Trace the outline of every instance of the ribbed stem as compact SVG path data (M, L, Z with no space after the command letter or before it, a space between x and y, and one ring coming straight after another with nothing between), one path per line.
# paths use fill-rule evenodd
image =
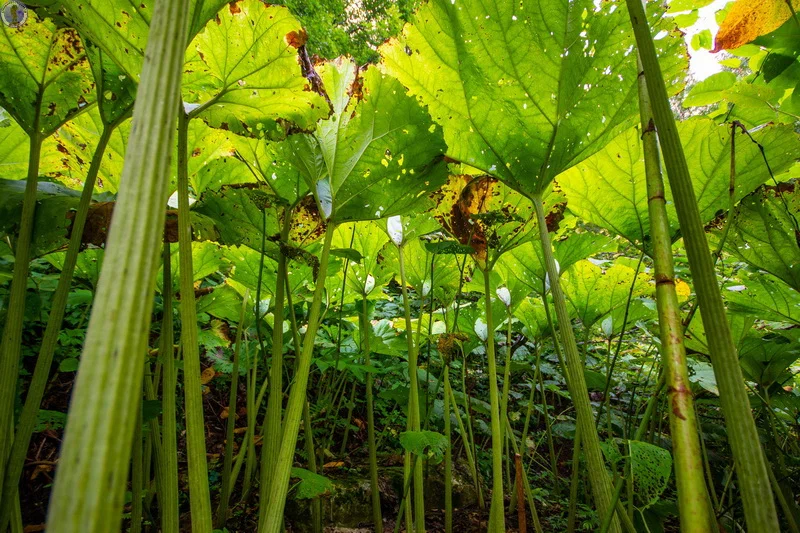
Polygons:
M162 290L163 306L163 315L161 328L160 353L162 364L162 440L161 467L157 473L161 481L158 496L161 525L161 533L178 533L179 529L178 453L177 446L177 373L175 363L173 319L173 283L172 278L170 244L165 242L163 246L162 258L163 264L163 286Z
M314 294L310 309L308 322L301 353L297 361L297 368L286 411L283 436L268 501L262 501L261 505L267 505L264 522L259 525L259 533L278 533L281 529L290 475L303 409L303 405L306 401L307 388L314 347L314 342L319 325L321 304L324 292L330 251L335 224L329 222L326 229Z
M541 197L536 195L532 199L536 211L546 270L549 278L562 346L566 361L567 383L571 398L575 406L582 444L587 464L589 477L596 507L601 517L614 510L611 504L612 494L610 481L599 444L599 440L585 380L583 364L579 355L574 333L571 327L565 298L561 287ZM615 516L610 531L617 533L621 530L619 521Z
M727 436L731 446L748 529L767 533L779 531L777 515L764 456L758 436L730 328L721 296L699 211L687 163L670 104L654 43L641 0L626 0L641 59L648 82L647 87L660 143L682 233L706 334L727 428Z
M378 473L377 452L375 435L373 384L373 372L368 372L366 378L366 398L368 441L370 471L372 511L375 533L382 533L383 529L380 495L380 491L378 483ZM369 320L367 300L365 296L362 302L361 325L362 349L364 356L364 363L366 367L371 368L371 344L372 326Z
M497 381L496 358L494 340L494 325L491 301L492 294L490 280L491 269L487 268L481 269L484 279L484 290L487 333L486 346L489 386L492 440L492 474L493 478L489 529L489 533L498 533L505 532L505 521L503 499L503 473L502 469L503 449L503 428L501 424L500 403Z
M37 132L30 135L28 170L19 230L16 241L15 260L6 318L0 345L0 480L5 479L6 466L14 437L13 433L14 421L14 404L19 371L19 364L22 346L22 333L25 311L25 303L28 279L32 233L37 200L38 175L43 137ZM4 487L0 484L0 500L11 502L15 501L14 497L7 498L4 494ZM38 102L35 111L37 118L40 114Z
M679 303L675 286L671 234L667 217L664 185L661 172L658 147L645 76L639 76L639 99L648 201L652 250L655 272L657 303L663 364L666 372L667 393L671 407L669 414L680 513L681 531L699 533L713 531L713 524L709 521L713 514L706 490L692 395L688 375Z
M189 119L182 109L178 117L178 164L177 175L179 250L179 279L180 293L181 341L184 365L183 372L186 427L186 439L192 531L196 533L210 533L213 528L206 451L200 357L199 349L196 304L194 293L191 217L189 199L188 166L188 133Z
M408 369L410 390L409 395L409 431L420 431L421 427L418 381L418 352L413 340L412 333L413 329L411 320L410 301L408 294L405 268L404 247L399 245L398 250L401 292L403 298L408 354ZM416 533L424 533L425 529L423 461L414 459L413 474L414 528ZM407 452L405 456L406 468L410 467L411 454Z
M444 360L443 380L444 382L444 405L443 409L444 417L444 429L447 446L445 450L445 469L444 473L445 491L445 533L452 533L453 512L452 495L452 450L451 427L451 408L450 404L452 393L449 375L449 360Z
M104 261L76 381L48 516L47 530L51 533L103 533L120 529L122 507L137 408L140 396L160 246L165 217L164 204L167 198L171 150L184 56L190 0L159 0L155 5L142 74L114 217L108 236Z
M35 427L40 406L49 379L53 357L57 346L74 271L81 245L83 232L94 190L95 183L107 145L116 125L108 125L104 129L100 137L86 177L81 197L73 220L72 231L56 289L53 296L47 325L42 340L36 364L16 431L3 482L2 494L4 495L0 504L0 532L9 519L30 442Z
M283 343L284 306L287 269L287 259L282 250L278 258L276 287L275 288L273 317L274 315L271 361L269 372L269 389L266 412L263 428L263 444L260 465L260 501L266 502L269 494L279 450L281 445L283 404ZM281 243L287 243L292 220L291 209L286 208L284 214L281 233ZM266 506L262 506L260 510L261 520L266 510ZM259 267L259 290L261 285L261 274L262 266ZM263 266L263 248L262 250L262 264ZM261 305L259 300L257 308Z
M131 463L131 523L129 533L141 533L142 529L143 499L142 494L144 484L143 459L142 424L142 407L140 404L134 434Z
M247 289L243 296L235 342L234 355L231 374L225 444L220 499L217 511L217 528L223 528L227 520L229 503L232 484L231 478L233 458L233 447L235 436L235 426L239 377L240 359L246 309L248 305L249 292Z

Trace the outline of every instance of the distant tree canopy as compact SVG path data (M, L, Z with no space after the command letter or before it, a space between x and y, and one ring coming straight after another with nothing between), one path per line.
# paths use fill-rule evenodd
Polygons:
M375 63L379 58L376 48L384 41L400 32L404 23L410 20L414 10L421 0L284 0L284 3L302 23L309 35L308 48L310 53L328 59L344 55L351 55L358 64Z

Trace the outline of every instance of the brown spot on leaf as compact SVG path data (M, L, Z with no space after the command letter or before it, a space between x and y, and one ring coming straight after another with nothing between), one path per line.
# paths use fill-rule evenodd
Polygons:
M308 35L304 29L300 29L299 31L295 31L289 32L286 36L286 42L291 46L298 49L303 46L304 46L308 39Z

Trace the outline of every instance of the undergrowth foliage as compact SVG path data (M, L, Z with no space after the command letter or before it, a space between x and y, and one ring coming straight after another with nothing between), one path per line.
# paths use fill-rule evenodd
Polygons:
M34 0L3 5L0 55L0 532L50 532L315 531L330 527L433 531L727 531L800 532L800 184L800 3L789 1L593 0L427 0L289 2L284 6L253 0ZM703 48L714 54L716 73L697 73L691 56Z

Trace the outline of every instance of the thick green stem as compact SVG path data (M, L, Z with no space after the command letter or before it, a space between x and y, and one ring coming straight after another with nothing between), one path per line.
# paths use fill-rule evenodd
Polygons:
M57 287L51 303L50 313L34 371L17 428L7 465L2 491L3 497L0 506L0 532L9 517L30 442L36 423L39 410L49 378L53 358L58 341L74 270L80 250L83 232L93 193L95 181L109 140L116 125L109 125L104 128L89 167L81 197L75 215L69 242Z
M0 480L5 479L5 470L13 439L14 415L14 406L22 345L22 333L25 311L25 303L28 279L32 233L37 200L38 174L43 136L36 132L31 134L27 178L18 236L16 241L15 260L6 318L0 345ZM14 497L5 497L4 487L0 485L0 500L11 502L15 501ZM38 102L34 112L38 118L40 105Z
M158 495L162 533L178 533L179 529L178 453L177 446L177 375L175 361L173 320L173 301L170 245L166 242L163 247L163 314L161 330L160 355L162 363L162 409L161 468L157 474L161 480Z
M366 378L366 398L368 443L369 461L370 467L371 497L374 527L376 533L382 533L383 526L380 497L380 490L378 484L378 473L377 452L375 436L373 385L373 372L368 372ZM361 325L362 347L365 367L371 368L371 344L372 326L369 320L366 295L362 301Z
M452 388L450 387L445 389L449 394L453 412L455 416L464 445L464 448L468 464L475 488L477 493L480 495L480 482L478 475L477 467L470 442L468 434L464 426Z
M189 490L192 530L197 533L209 533L213 530L205 440L202 387L200 380L201 371L197 324L196 301L194 294L191 217L189 199L188 166L188 133L189 117L181 111L178 118L178 177L177 181L180 273L179 271L180 290L181 342L183 350L187 455L189 478Z
M142 408L140 405L134 435L132 454L131 479L131 518L130 533L141 533L142 529L142 524L143 504L142 493L144 484L143 477L142 428Z
M532 199L536 211L541 241L561 338L566 361L567 385L577 413L577 422L580 429L581 438L594 500L600 516L604 516L613 509L611 505L612 494L610 481L599 444L599 440L590 403L581 360L572 328L563 292L561 288L541 197L535 195ZM618 520L613 519L611 531L617 533L621 530Z
M452 533L453 510L452 503L452 451L451 428L451 409L450 404L452 393L449 376L449 361L443 361L444 367L443 375L444 387L444 429L447 446L445 450L445 469L444 473L445 491L445 533Z
M259 533L278 533L281 529L292 464L306 395L315 339L319 325L321 305L325 287L329 256L335 224L329 222L326 230L313 299L311 304L306 332L303 340L302 351L297 362L297 368L286 411L282 443L279 452L269 496L266 502L262 500L261 505L268 505L263 523L259 525Z
M269 494L276 462L281 443L282 431L283 385L283 346L284 304L286 289L287 259L282 250L278 256L277 278L275 292L271 366L269 370L269 381L270 385L263 431L264 439L261 458L260 487L260 500L265 503ZM281 243L287 243L292 220L291 209L286 208L284 214L281 235ZM261 506L260 516L266 511L266 506ZM257 309L261 304L257 302ZM259 279L259 289L261 284Z
M316 474L317 472L317 463L313 433L311 422L310 407L308 399L304 404L303 410L304 438L305 451L308 458L308 470ZM290 324L295 353L297 354L301 353L300 342L300 336L298 329L296 317L292 300L291 290L288 277L285 278L286 298L290 319ZM321 501L319 496L313 498L311 504L312 524L314 533L322 533L322 514Z
M577 508L577 498L579 474L580 453L582 430L580 425L576 425L573 443L573 452L571 468L572 467L569 497L567 525L567 533L574 533L575 529L576 514Z
M138 404L140 400L144 364L161 239L165 218L164 203L168 195L170 158L174 132L174 121L180 98L179 92L188 24L189 0L158 0L152 20L131 131L112 225L109 231L103 265L72 398L58 471L56 475L46 529L51 533L103 533L120 529L123 500Z
M715 527L709 520L713 515L705 483L692 395L688 374L679 303L675 285L671 235L667 216L665 192L661 171L656 133L654 127L645 77L639 77L639 95L643 150L644 154L653 260L655 265L656 290L661 344L670 408L669 415L680 513L681 531L698 533L712 531Z
M502 469L503 449L503 434L500 415L500 401L497 383L497 375L494 339L494 323L492 313L491 298L492 294L490 280L491 269L487 268L481 269L484 279L484 293L486 308L486 320L487 330L486 347L488 370L492 440L492 469L493 479L489 529L489 533L498 533L505 532L505 521L503 499L503 473Z
M554 490L558 494L560 487L557 462L553 437L549 410L545 392L544 382L540 367L541 354L537 348L537 357L536 362L537 366L536 371L542 403L543 415L548 443L548 448L552 474L554 479Z
M245 290L239 317L239 322L236 335L229 396L227 425L222 477L220 499L216 517L218 529L224 527L228 516L228 509L232 484L231 477L233 458L233 449L235 434L236 411L238 391L241 348L244 327L245 313L248 305L249 291Z
M421 431L420 408L418 382L418 353L412 335L413 329L411 319L410 302L408 294L405 269L404 250L403 246L398 246L399 269L401 290L404 306L404 313L408 353L408 370L410 391L409 396L409 431ZM425 527L423 461L414 460L413 475L414 527L416 533L424 533ZM410 468L411 455L407 452L405 458L406 470Z
M708 342L715 375L720 392L720 399L727 426L727 434L732 450L747 523L751 531L779 532L776 509L768 476L766 463L751 410L735 346L721 296L700 215L687 163L670 104L653 39L641 0L626 0L646 78L653 114L683 237Z

